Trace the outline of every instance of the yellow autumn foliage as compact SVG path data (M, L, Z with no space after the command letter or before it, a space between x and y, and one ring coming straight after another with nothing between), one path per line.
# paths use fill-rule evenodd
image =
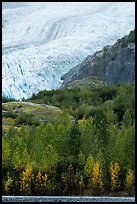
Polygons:
M100 193L103 189L103 186L102 175L99 163L97 162L95 162L93 166L93 168L91 176L92 183L93 187L99 191Z
M127 188L131 188L133 186L134 180L134 174L132 170L130 169L129 168L127 173L126 180L126 186Z
M111 161L109 170L110 172L110 182L111 190L114 190L119 189L120 185L118 175L120 171L120 167L118 163L116 162L113 164Z
M46 173L44 176L42 176L43 187L46 188L47 182L48 177Z
M79 188L82 190L85 186L82 175L81 175L79 183Z
M47 184L47 179L48 177L46 173L43 177L42 174L39 170L37 177L36 175L36 190L38 193L42 193L46 188Z
M31 194L31 183L34 178L34 175L32 171L32 167L31 166L27 166L29 167L26 167L25 171L23 171L20 183L20 187L22 192L24 193L22 194L29 195Z
M23 170L23 165L20 159L16 165L15 163L14 169L17 171L21 171L22 168Z
M36 191L41 191L42 185L42 174L39 170L37 177L36 175Z
M10 192L13 187L13 179L10 177L8 177L7 181L5 183L5 190L6 194L10 194Z

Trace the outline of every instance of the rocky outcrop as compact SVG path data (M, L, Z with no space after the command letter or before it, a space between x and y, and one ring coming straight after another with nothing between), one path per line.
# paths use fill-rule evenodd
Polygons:
M91 56L89 56L81 63L75 67L70 70L69 72L64 75L63 75L61 79L64 80L62 87L68 86L70 84L74 81L76 80L80 80L90 76L95 77L105 82L109 85L111 84L128 83L134 83L135 79L135 31L131 31L129 35L124 37L125 38L120 39L112 46L105 46L102 50L95 53Z
M86 78L79 80L72 81L72 82L65 85L65 87L70 88L78 88L83 87L88 88L86 87L91 88L95 88L103 86L104 86L108 85L103 81L99 80L95 77L86 77ZM60 89L63 89L63 87L60 87Z

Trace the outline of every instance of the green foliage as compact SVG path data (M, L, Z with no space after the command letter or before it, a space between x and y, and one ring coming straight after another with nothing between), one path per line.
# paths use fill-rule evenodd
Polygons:
M130 34L126 36L120 40L120 43L121 47L125 47L128 46L129 43L135 43L135 31L136 30L132 31L129 33Z
M5 112L4 117L16 118L17 116L18 115L11 110L9 110Z
M43 153L42 159L42 163L43 169L41 170L50 171L51 169L51 167L53 167L57 164L59 160L59 156L57 152L52 145L48 144L48 146L46 148Z
M135 117L135 85L131 84L127 85L119 85L118 88L118 93L114 99L114 109L113 107L114 113L118 114L117 115L117 122L121 122L123 118L124 114L127 109L130 109L132 115L133 121Z
M128 128L130 125L131 127L132 121L132 117L129 109L127 109L124 114L122 122L122 124L125 125L123 126Z
M16 116L16 120L15 124L18 126L19 125L34 125L38 126L40 124L39 119L37 116L29 113L22 112L21 114L20 112L20 114Z
M10 151L11 153L10 149L10 145L8 141L3 138L5 137L2 137L2 162L3 166L7 166L8 164L8 163L10 156Z
M42 91L37 94L38 95L33 95L33 97L27 100L37 103L40 103L52 105L59 107L69 113L77 119L82 119L84 115L88 118L92 115L93 115L95 110L96 110L97 106L101 106L105 101L113 100L116 96L120 88L121 87L115 86L104 86L96 88L85 87L77 88L69 89L71 88L66 88L62 90Z
M28 125L32 125L32 120L33 114L28 114L24 112L22 112L22 113L18 115L16 121L16 125L22 125L23 124Z
M34 95L30 101L58 106L64 110L57 116L58 108L51 116L55 120L48 120L47 113L43 115L43 122L39 123L39 118L36 111L34 115L29 112L21 111L15 119L17 126L11 127L5 132L3 130L2 141L2 160L3 168L2 172L3 176L3 194L20 195L99 195L102 191L106 193L113 188L113 191L126 190L129 192L130 185L134 189L133 174L135 167L135 89L133 84L126 85L106 86L98 88L90 88L70 89L46 91L41 91L38 95ZM18 104L12 103L12 110L4 104L4 110L10 113L7 117L12 117L12 111L15 111ZM118 172L119 179L117 182L115 172ZM118 163L120 170L113 166ZM116 183L120 184L120 189L116 187ZM110 172L110 164L113 164ZM127 173L128 169L133 170ZM37 110L41 111L40 106ZM31 169L27 168L30 164Z
M69 146L70 155L74 157L74 158L78 158L77 157L79 153L80 141L80 136L81 136L78 126L77 122L75 122L72 126L70 131L68 144Z
M2 96L2 103L7 103L8 102L15 101L15 99Z

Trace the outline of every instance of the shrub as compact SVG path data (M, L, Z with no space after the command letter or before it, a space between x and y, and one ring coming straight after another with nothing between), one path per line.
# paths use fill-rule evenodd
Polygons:
M34 178L34 173L33 175L32 168L30 167L26 167L25 171L23 171L20 183L21 193L22 191L23 195L30 195L31 193L31 185L33 184L31 184Z
M79 186L80 190L83 190L85 186L83 179L83 176L81 175L79 183Z
M126 177L126 187L128 190L129 192L130 190L133 186L134 182L134 174L132 170L130 169L128 169Z
M91 174L93 169L94 161L94 160L91 154L90 154L87 159L86 163L84 167L84 171L87 177L89 177Z
M6 182L5 183L5 191L6 195L11 195L13 186L13 179L12 178L8 176L8 178Z
M41 195L45 193L45 191L47 188L47 179L48 177L46 173L43 177L42 175L43 174L39 171L36 177L36 182L35 187L36 193L37 195Z
M115 162L113 165L111 161L110 166L110 170L109 168L110 172L110 184L111 190L118 190L120 186L119 179L118 180L118 175L120 171L120 167L118 163Z
M97 192L97 195L100 194L100 193L103 189L103 184L102 177L101 173L102 175L100 167L98 162L96 162L93 166L92 174L91 175L91 179L93 187L95 191L96 194Z
M4 115L7 119L7 117L13 118L16 118L17 116L18 115L11 110L9 110L5 112Z
M23 124L28 125L32 125L33 123L33 119L32 121L33 115L34 114L28 114L24 112L23 112L19 114L16 119L16 125L22 125Z

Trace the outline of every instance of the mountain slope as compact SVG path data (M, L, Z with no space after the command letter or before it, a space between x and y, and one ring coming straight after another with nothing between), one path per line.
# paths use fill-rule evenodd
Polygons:
M67 73L63 76L62 75L62 80L64 80L62 87L67 86L71 86L74 84L75 80L80 80L90 76L95 77L107 83L108 84L129 83L134 83L135 79L135 31L131 31L130 34L121 39L120 39L112 46L106 46L100 51L99 51L92 55L87 57L84 61L77 66L73 68Z
M102 81L97 79L97 77L87 77L85 78L76 80L69 82L61 84L63 85L59 88L61 89L65 87L70 88L79 88L81 87L90 88L88 87L92 88L104 86L108 85L106 83ZM66 82L66 80L64 81Z
M60 79L62 75L68 72L73 67L80 63L90 54L92 54L107 44L111 45L119 38L129 33L130 30L134 29L135 25L135 10L134 2L98 2L81 2L53 3L49 2L44 5L40 6L10 9L4 9L2 15L2 32L3 36L2 41L3 48L2 65L2 95L10 98L21 99L30 97L33 93L37 93L41 90L47 89L47 90L59 88L62 82Z
M23 125L36 125L36 126L45 121L46 121L50 122L54 120L63 113L62 110L57 107L45 104L37 104L29 102L20 102L14 101L12 102L2 103L2 126L4 131L8 130L11 126L19 127Z

